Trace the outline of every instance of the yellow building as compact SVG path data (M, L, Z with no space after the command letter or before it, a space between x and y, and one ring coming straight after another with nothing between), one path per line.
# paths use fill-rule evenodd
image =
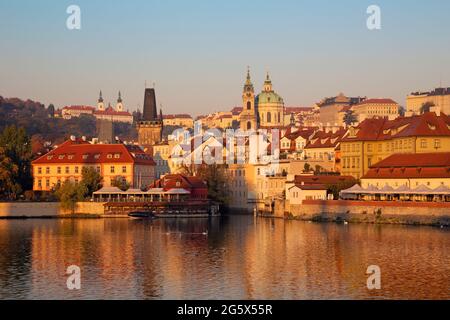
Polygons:
M438 114L430 112L419 116L407 117L401 117L394 120L389 120L386 118L375 118L366 120L356 127L350 127L347 134L341 142L341 154L342 168L341 173L344 175L350 175L358 179L365 175L371 166L393 154L400 153L409 153L414 154L419 153L446 152L450 152L450 117L444 114Z
M446 114L450 114L450 88L438 88L430 92L419 92L411 93L408 97L407 95L406 108L407 112L410 112L416 114L421 114L422 108L425 104L429 104L436 107L439 111Z
M367 119L378 117L386 117L392 120L399 117L399 110L400 106L396 102L391 99L367 99L362 102L351 107L351 109L354 113L359 123Z
M66 181L71 181L75 183L81 182L83 168L88 167L94 168L99 172L103 179L103 186L107 187L111 186L112 182L118 178L122 178L134 188L148 185L155 180L155 164L152 157L143 152L139 147L121 144L92 144L83 140L76 139L72 138L53 150L32 162L33 186L33 190L38 191L50 191Z
M192 128L194 127L194 123L193 119L190 115L186 114L178 114L174 115L163 115L163 125L166 126L174 126L186 128Z

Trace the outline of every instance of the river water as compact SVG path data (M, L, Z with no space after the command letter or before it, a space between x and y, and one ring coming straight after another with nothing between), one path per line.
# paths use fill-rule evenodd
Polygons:
M164 220L149 221L128 219L44 220L0 220L0 299L376 299L450 299L450 231L431 227L320 224L292 221L275 220L245 216L230 216L221 218ZM367 267L375 264L381 269L381 290L367 290ZM73 264L80 267L81 290L68 290L66 269Z

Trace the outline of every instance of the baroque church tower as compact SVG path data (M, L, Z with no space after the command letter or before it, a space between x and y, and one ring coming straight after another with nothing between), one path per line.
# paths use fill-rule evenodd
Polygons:
M118 98L116 106L116 111L119 112L123 112L124 110L123 105L123 101L121 96L121 92L119 90L118 97Z
M104 101L102 95L102 91L100 91L99 96L98 102L97 106L99 111L104 111L105 109Z
M255 93L253 84L251 80L250 71L248 68L247 73L247 78L244 86L242 98L243 100L243 110L240 116L240 129L243 131L254 130L258 130L258 115L255 104Z

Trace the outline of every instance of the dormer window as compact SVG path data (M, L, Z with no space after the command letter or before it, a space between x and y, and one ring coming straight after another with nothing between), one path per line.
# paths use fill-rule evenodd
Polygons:
M107 157L108 159L112 159L113 157L113 155L112 154L108 154Z
M49 155L48 157L47 155L47 160L52 160L53 159L53 155Z
M98 160L100 158L100 154L95 154L94 158Z
M58 158L59 160L63 160L65 157L65 155L59 155Z
M74 155L69 155L68 158L70 160L72 160L74 157Z
M120 159L120 154L115 154L114 157L116 159Z
M87 154L83 154L82 158L83 160L87 160L89 155Z

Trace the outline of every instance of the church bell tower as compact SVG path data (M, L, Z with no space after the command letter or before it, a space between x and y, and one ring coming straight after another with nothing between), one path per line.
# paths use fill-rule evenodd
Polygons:
M258 128L257 113L255 105L255 95L253 83L252 83L250 74L250 70L248 67L246 82L245 82L242 96L243 106L243 110L240 116L240 129L243 131L253 130L257 130Z
M155 89L151 88L149 89L145 89L144 105L143 112L143 118L139 121L137 125L138 135L138 141L139 145L146 147L150 147L162 141L162 136L163 122L162 118L158 117L156 102Z

